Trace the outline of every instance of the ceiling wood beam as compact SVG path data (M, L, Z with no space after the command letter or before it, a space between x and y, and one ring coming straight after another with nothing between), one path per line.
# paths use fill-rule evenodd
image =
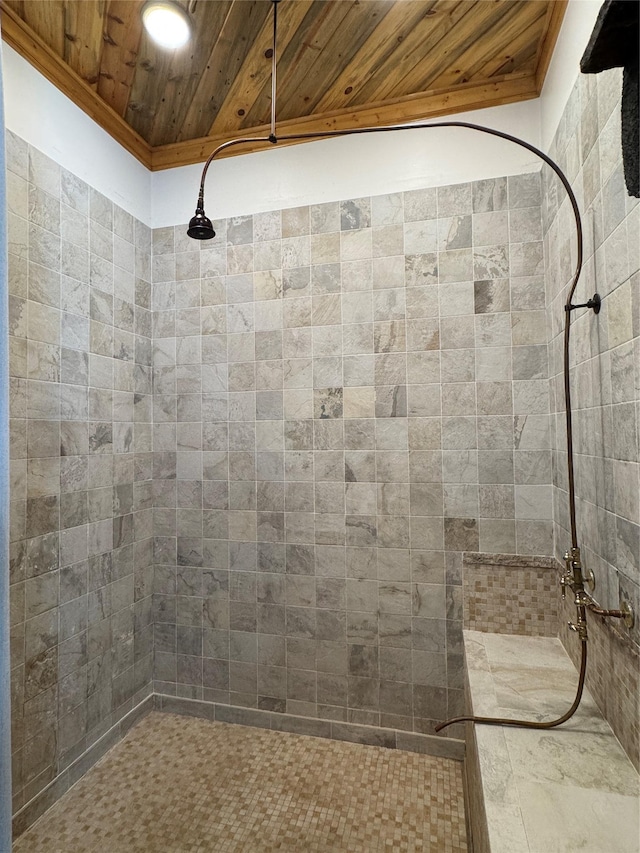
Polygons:
M541 93L544 82L566 10L568 4L568 0L554 0L550 3L544 28L539 45L536 67L536 83L539 93Z
M507 50L503 48L488 58L476 68L475 73L482 79L489 79L494 75L508 74L516 68L521 70L522 57L526 55L528 63L529 57L533 56L533 69L526 69L530 74L535 71L536 46L543 23L537 19L514 37Z
M125 114L125 119L136 131L143 138L151 144L150 132L154 119L156 110L164 93L169 70L171 66L173 52L165 49L153 41L144 29L141 38L134 77Z
M478 5L481 11L485 5L476 0L441 0L433 10L437 14L419 20L403 41L401 53L395 49L389 53L384 62L374 66L372 73L352 95L349 104L353 109L358 104L365 104L372 99L381 100L392 97L391 90L404 80L408 79L415 68L436 54L442 59L440 51L450 33L460 27L468 16L475 17ZM412 87L404 91L421 91L416 87Z
M28 26L48 43L57 54L62 56L64 52L64 33L65 13L63 0L50 0L50 2L30 3L26 2L22 4L24 11L24 19Z
M284 90L279 109L284 119L318 113L316 107L322 96L332 85L343 68L369 39L378 25L389 13L392 7L387 0L369 0L365 3L355 3L349 7L344 19L329 39L316 53L312 67L299 84L291 89L288 94Z
M146 167L151 168L151 146L147 143L109 106L100 98L98 94L36 35L3 1L0 6L3 39L26 59L55 86L68 97Z
M480 0L472 14L468 13L438 41L436 49L420 59L406 76L395 85L385 85L383 91L387 97L397 96L400 82L404 91L427 91L433 88L437 88L436 79L449 68L454 70L461 67L458 63L472 45L477 44L481 45L493 29L514 16L518 15L520 10L529 4L523 4L518 0L494 0L494 2L484 2ZM388 82L393 83L392 77L388 77ZM469 5L463 2L462 7Z
M453 92L449 91L415 95L365 107L339 111L321 116L307 117L278 123L278 134L317 132L414 122L465 111L516 102L537 97L536 82L534 76L516 77L509 75L506 79L466 85ZM239 136L236 132L160 146L153 149L151 167L155 171L203 162L219 144ZM249 153L273 147L270 143L249 143L223 152L222 157ZM262 136L270 133L267 125L247 131L248 135Z

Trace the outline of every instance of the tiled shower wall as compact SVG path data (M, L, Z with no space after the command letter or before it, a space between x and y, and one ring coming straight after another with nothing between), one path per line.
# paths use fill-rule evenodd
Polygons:
M209 243L189 240L184 226L153 231L154 380L155 688L158 692L275 711L428 732L435 721L462 711L461 552L552 553L551 465L540 176L535 174L258 214L216 223L217 237Z
M636 625L630 632L617 621L610 624L620 637L607 640L593 619L591 688L621 741L638 763L638 657L640 638L640 432L640 211L637 199L627 196L621 159L620 122L621 70L616 69L597 75L581 75L563 114L550 154L556 157L570 178L582 210L586 244L584 272L574 302L583 302L597 291L603 299L600 315L582 310L573 313L571 350L578 529L584 564L596 573L595 597L607 608L617 608L621 597L631 601L636 611ZM563 309L575 256L574 230L563 190L545 168L543 185L548 314L552 399L556 415L554 433L554 473L555 540L558 557L570 543L567 494L566 451L562 381L562 337ZM624 687L614 679L626 672Z
M573 91L550 152L566 170L581 204L586 245L584 270L575 301L580 303L597 291L604 298L599 316L585 310L574 312L572 327L572 354L575 419L576 480L581 537L591 567L597 575L598 595L606 606L617 607L621 590L638 606L640 547L638 404L640 397L640 210L638 200L627 195L621 162L620 113L621 71L616 70L598 75L582 75ZM566 442L564 436L564 400L562 386L562 324L568 283L575 259L575 233L564 192L545 170L545 234L551 358L556 417L554 444L558 555L568 540L568 507L566 499Z
M10 132L7 136L9 239L11 382L11 500L12 727L14 808L19 809L93 744L150 690L152 653L152 534L150 230L61 167Z

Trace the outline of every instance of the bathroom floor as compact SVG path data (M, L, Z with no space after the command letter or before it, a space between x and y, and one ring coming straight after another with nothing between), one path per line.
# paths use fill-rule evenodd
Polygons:
M358 744L334 741L153 712L144 719L53 807L14 843L13 853L124 853L128 851L156 851L164 853L270 853L275 850L302 853L397 851L429 851L441 853L467 851L462 786L462 765L452 760Z

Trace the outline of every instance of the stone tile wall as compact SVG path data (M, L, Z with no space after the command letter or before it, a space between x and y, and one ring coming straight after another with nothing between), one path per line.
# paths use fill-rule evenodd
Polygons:
M585 266L575 301L582 302L596 291L604 298L599 316L585 310L573 312L571 356L575 422L576 480L581 543L589 566L597 575L597 595L605 606L617 607L620 593L638 604L640 530L638 433L640 302L640 211L637 200L626 195L621 159L620 128L621 74L617 70L599 75L582 75L572 94L551 149L569 175L583 210L585 241ZM553 402L556 415L554 434L554 473L558 556L569 539L566 491L566 448L562 378L562 323L571 265L575 262L574 232L563 191L545 170L545 238Z
M630 600L637 615L640 608L640 210L637 200L626 195L621 158L620 127L621 70L617 69L597 75L583 75L577 82L564 113L550 153L557 158L571 180L583 212L586 247L584 273L574 301L583 302L597 291L603 299L600 315L582 310L573 313L571 350L578 529L585 567L594 571L597 583L594 595L605 608L618 608L621 597ZM562 189L545 168L543 198L551 388L555 419L553 434L555 548L559 558L570 543L568 514L564 406L562 383L562 338L563 308L575 253L573 228ZM636 670L640 639L639 618L631 631L613 620L610 625L617 638L601 628L598 619L591 619L591 661L587 684L616 733L638 765L638 695L623 674ZM575 654L575 644L564 629L560 633L570 653ZM617 672L623 676L620 685L610 680Z
M216 223L217 240L198 245L175 227L151 232L115 205L13 135L8 133L11 305L12 441L12 595L15 806L20 809L150 691L152 644L154 689L164 694L343 722L430 733L434 722L459 712L462 704L462 551L535 555L564 550L568 537L560 336L573 250L570 216L551 174L534 174L246 216ZM581 78L566 108L552 150L572 180L585 213L586 265L577 300L599 291L605 300L599 318L581 311L574 319L572 350L580 537L587 564L596 572L600 602L615 607L621 594L638 606L640 536L638 458L640 364L639 207L624 193L619 148L619 72ZM638 622L630 639L622 628L594 659L629 668L638 639ZM627 698L615 717L633 720L633 697ZM590 686L597 697L602 666Z
M155 230L153 237L154 377L155 689L161 693L299 715L428 732L436 721L462 711L461 551L551 554L552 548L549 406L539 173L514 177L245 216L216 223L217 239L199 244L185 236L185 226Z
M588 619L589 625L587 685L599 708L635 767L640 773L640 649L625 636L615 621L594 617ZM568 627L568 620L575 621L576 613L574 604L569 597L560 604L559 636L577 669L580 664L580 644L575 635Z
M11 381L11 581L13 724L12 730L14 806L16 810L33 798L124 716L150 690L152 651L152 532L150 230L61 167L10 132L7 136L9 241Z
M154 688L160 693L273 712L423 732L462 709L462 551L535 555L561 551L568 541L561 366L561 326L572 255L572 226L556 180L535 174L259 214L216 223L217 240L200 244L186 238L184 226L151 232L72 175L9 133L12 421L12 595L15 806L19 809L76 759L150 691L152 644ZM638 280L638 207L624 192L619 154L619 73L581 79L566 109L552 150L572 178L584 213L587 250L579 301L598 290L605 299L599 319L582 311L574 319L572 347L580 534L587 565L595 570L601 603L616 607L620 593L638 605L638 415L640 303ZM617 624L617 640L594 654L628 670L636 648ZM637 746L633 696L614 713ZM604 671L600 666L589 685L597 698ZM556 419L549 424L549 382Z

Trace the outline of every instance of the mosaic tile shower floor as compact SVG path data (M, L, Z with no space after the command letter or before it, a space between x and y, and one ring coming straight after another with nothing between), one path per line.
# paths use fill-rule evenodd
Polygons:
M365 745L319 739L153 712L141 722L13 845L13 853L124 853L130 851L169 853L265 853L276 851L307 853L396 851L430 851L436 853L467 851L460 763L445 759Z

